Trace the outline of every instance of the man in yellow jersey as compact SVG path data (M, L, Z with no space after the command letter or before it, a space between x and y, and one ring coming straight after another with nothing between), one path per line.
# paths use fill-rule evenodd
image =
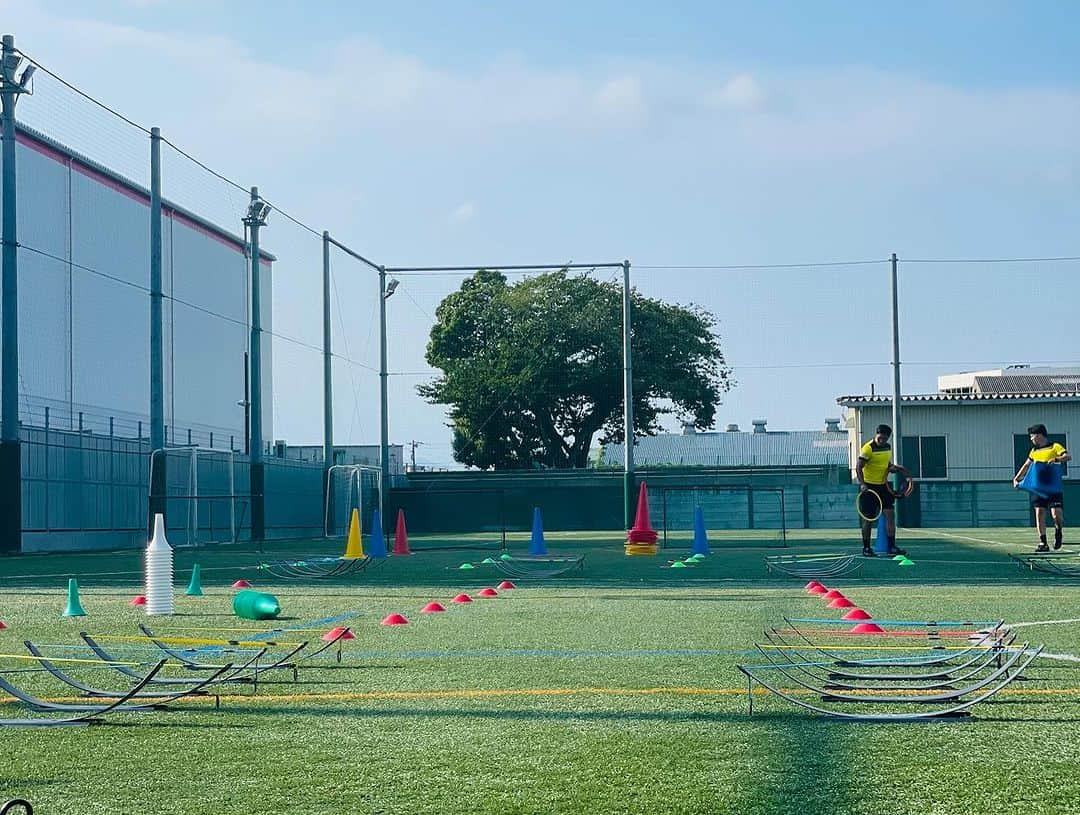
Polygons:
M889 442L892 431L890 426L882 424L877 426L874 437L862 446L856 467L856 475L861 490L869 490L875 492L881 500L882 512L886 517L888 549L888 555L907 554L896 547L896 532L894 506L895 495L888 481L889 473L900 472L907 478L911 478L910 472L905 468L892 462L891 448ZM864 556L872 558L876 554L870 544L872 523L861 517L861 528Z
M1051 443L1047 437L1047 430L1044 424L1037 424L1028 428L1032 449L1013 480L1013 486L1017 489L1034 461L1059 466L1072 459L1065 447L1058 443ZM1060 549L1063 543L1063 495L1061 491L1046 495L1031 494L1031 504L1034 508L1037 529L1040 541L1035 551L1040 553L1050 551L1046 539L1046 512L1048 508L1054 520L1055 530L1055 538L1054 549Z

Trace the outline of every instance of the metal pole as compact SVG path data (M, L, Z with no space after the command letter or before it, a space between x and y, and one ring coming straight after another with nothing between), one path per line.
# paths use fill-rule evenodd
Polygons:
M323 441L324 453L323 497L324 501L324 533L325 531L325 516L334 517L333 506L333 494L330 475L334 462L333 447L332 359L331 287L330 268L330 255L331 239L328 231L323 231L323 363L324 437Z
M631 323L631 305L630 262L626 260L622 263L623 271L623 353L624 369L623 376L624 398L624 434L625 438L624 451L624 520L626 529L631 529L633 514L634 457L633 385L632 380Z
M897 269L898 263L896 254L892 252L890 262L893 354L892 358L893 376L892 420L893 432L893 460L898 465L902 464L902 443L903 439L901 421L901 386L899 330L898 288ZM900 487L900 475L896 474L896 487Z
M251 530L252 540L261 542L265 537L265 508L264 495L265 475L263 457L261 369L261 279L259 239L260 218L250 217L249 223L251 246L251 317L250 344L250 443L249 452L250 472ZM252 187L250 192L252 205L260 201L257 187Z
M18 406L19 361L18 330L17 210L15 109L18 96L22 91L15 79L15 73L20 61L12 35L3 35L2 42L0 91L3 145L2 194L2 275L0 279L0 301L2 376L0 380L0 552L15 553L21 551L22 511L21 457Z
M332 391L332 335L331 312L330 243L329 232L323 231L323 378L324 394L324 469L333 465L333 414Z
M150 261L150 442L151 456L165 447L164 414L163 358L162 222L161 181L161 136L159 127L152 127L151 132ZM156 467L151 467L152 476L150 488L148 532L152 530L155 513L165 514L166 473L165 469L167 456L161 454Z
M380 327L380 477L379 504L380 518L384 518L386 501L390 483L389 443L388 438L388 385L387 352L386 301L386 267L379 266L379 305Z

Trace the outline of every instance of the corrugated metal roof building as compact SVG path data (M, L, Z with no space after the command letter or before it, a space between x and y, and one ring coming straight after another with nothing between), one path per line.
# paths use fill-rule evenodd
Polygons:
M635 465L640 468L664 466L711 467L736 467L847 466L849 440L848 433L835 424L833 430L817 431L766 431L764 421L754 424L762 429L751 432L732 430L721 432L688 432L681 434L663 434L636 439L634 450ZM609 444L601 448L598 466L613 466L623 462L624 444Z

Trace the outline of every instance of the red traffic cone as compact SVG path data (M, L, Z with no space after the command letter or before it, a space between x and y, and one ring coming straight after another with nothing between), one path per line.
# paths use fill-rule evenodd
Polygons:
M343 627L336 627L331 629L322 636L321 640L325 642L351 640L356 639L355 635L350 629Z
M474 601L472 599L468 594L462 593L455 596L452 600L452 602L458 604L470 603Z
M403 615L395 613L396 614L391 614L384 618L381 622L382 625L403 625L408 624L408 620Z
M483 597L498 597L498 592L494 589L489 587L482 589L478 592L478 596Z
M884 633L883 629L878 625L874 623L860 623L851 628L849 633L860 634Z
M421 613L432 613L445 612L446 608L438 602L431 602L421 609Z
M143 595L138 595L131 600L130 603L131 606L145 606L147 603L147 598Z
M232 588L239 589L250 588L251 584L247 581L243 579L239 579L232 584Z
M655 543L657 539L657 533L652 527L649 513L647 489L646 483L642 482L639 489L639 494L634 523L627 538L636 543Z
M4 620L0 620L0 630L4 630L8 627L7 626L3 621Z
M393 548L392 553L395 555L407 555L411 554L409 549L405 519L405 515L403 509L399 509L397 516L397 521Z
M842 619L847 620L867 620L872 619L871 615L860 608L853 608L842 616Z
M498 584L497 588L500 590L515 589L516 587L510 580L505 580Z
M809 588L808 591L810 594L819 595L825 595L829 590L824 586L820 584L812 588Z
M840 596L834 599L828 604L827 608L854 608L854 603L845 597Z
M822 595L822 599L831 600L844 596L841 592L835 589L828 590L828 591Z
M807 592L812 591L813 589L822 587L821 583L817 581L809 581L804 588Z

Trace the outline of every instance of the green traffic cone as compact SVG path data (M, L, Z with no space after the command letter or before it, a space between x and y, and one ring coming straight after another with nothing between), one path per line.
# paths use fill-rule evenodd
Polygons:
M686 568L686 564L681 561L676 561L671 564L670 568Z
M891 559L895 562L899 562L906 559L908 558L904 555L897 554Z
M897 563L902 567L910 567L915 565L914 561L906 557L905 557Z
M467 563L462 563L459 567L460 570L467 570L476 568L470 563L466 562Z
M482 564L487 565L491 565L495 564L496 561L490 557L486 557L482 562Z
M196 563L193 566L191 578L185 594L188 596L203 596L203 591L201 585L201 570L200 565Z
M500 555L500 559L504 561L509 561L513 559L513 556L508 553L503 553L505 554Z
M78 584L75 578L69 578L67 606L62 615L67 617L88 616L80 601Z

